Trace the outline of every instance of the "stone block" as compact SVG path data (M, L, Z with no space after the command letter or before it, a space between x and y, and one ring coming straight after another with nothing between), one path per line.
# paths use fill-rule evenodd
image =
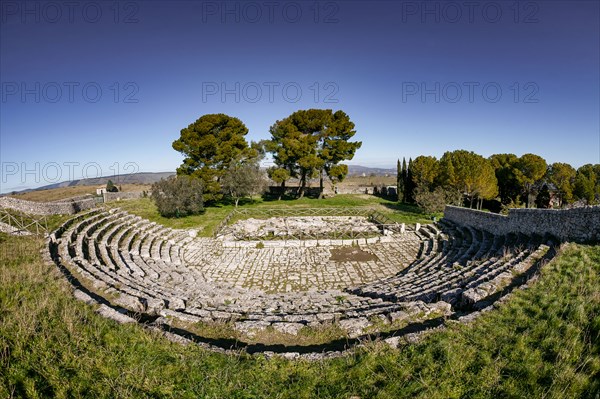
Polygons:
M366 244L375 244L379 242L379 237L371 237L366 239Z
M299 332L304 326L303 324L297 323L288 323L282 322L284 323L276 323L272 324L272 325L275 330L285 334L296 336Z
M248 338L252 338L256 337L257 333L265 330L272 324L264 321L243 321L241 322L235 322L234 328L241 333L246 335Z
M358 318L344 319L339 321L339 326L348 333L350 338L356 338L364 334L365 329L372 325L372 324L367 318L362 317Z
M410 317L408 313L403 311L399 311L395 312L389 313L389 318L392 323L405 320L409 318Z
M181 298L175 297L169 297L167 307L172 310L181 310L185 309L185 302Z

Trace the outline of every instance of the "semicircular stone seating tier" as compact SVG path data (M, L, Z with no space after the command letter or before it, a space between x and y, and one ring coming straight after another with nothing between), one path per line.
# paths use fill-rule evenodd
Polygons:
M355 242L351 248L375 255L364 262L342 261L321 262L311 255L332 249L319 245L303 247L288 241L283 247L265 248L255 247L225 248L224 243L216 239L192 237L188 231L171 229L117 209L91 211L77 215L51 234L48 241L48 254L79 289L107 308L130 314L137 314L164 324L177 324L180 332L182 326L198 323L229 323L243 336L251 337L258 331L271 328L284 334L296 335L303 328L336 325L351 338L374 332L383 326L387 329L436 317L449 317L454 314L487 306L518 278L551 254L552 241L545 237L529 237L521 235L496 236L486 232L444 221L397 234L379 243ZM286 279L298 258L304 259L298 265L315 264L314 270L324 270L321 284L309 285L318 278L309 274L305 283L291 286ZM277 253L290 261L287 268L270 287L276 289L265 290L261 282L275 279L274 275L265 276L265 272L278 267L265 258L266 254ZM329 273L327 267L347 270L341 276L342 286L335 286L336 275ZM257 261L265 267L262 273L256 273ZM382 272L363 272L376 269Z

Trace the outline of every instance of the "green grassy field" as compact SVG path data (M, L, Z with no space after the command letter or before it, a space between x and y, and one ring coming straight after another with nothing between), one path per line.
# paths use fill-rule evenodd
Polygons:
M160 336L137 325L120 325L96 315L93 308L73 299L69 284L55 267L43 264L39 252L44 244L40 239L0 235L0 397L55 398L77 397L104 398L150 397L157 398L405 398L467 398L490 397L599 398L600 391L600 246L568 245L557 258L543 268L539 279L526 290L518 290L509 301L468 325L451 324L445 331L433 332L418 344L406 345L395 351L375 342L342 358L314 362L210 353L194 345L184 346L170 342Z
M430 215L423 213L417 206L399 203L368 195L338 195L330 198L318 199L305 198L294 200L268 201L258 198L240 203L240 209L269 208L304 208L308 207L315 208L338 207L370 207L383 213L394 221L412 224L417 223L431 223ZM151 199L147 198L142 199L113 202L108 205L112 207L119 207L131 213L172 228L193 228L198 229L201 236L211 236L221 221L234 209L234 205L222 205L206 207L204 214L178 218L166 218L159 215L155 206Z

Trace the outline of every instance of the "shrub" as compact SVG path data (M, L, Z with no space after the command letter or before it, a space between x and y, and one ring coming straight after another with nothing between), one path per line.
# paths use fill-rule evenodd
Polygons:
M204 212L202 183L199 179L186 176L177 176L166 179L162 179L158 182L152 185L152 198L156 205L160 214L165 217L181 217L193 214Z
M265 174L261 171L257 161L237 164L232 163L225 172L221 181L223 193L230 196L235 202L236 209L240 199L244 197L249 197L264 193L267 187L267 182Z
M432 191L425 187L417 187L414 191L414 200L425 212L429 213L433 213L440 212L444 211L445 205L448 201L448 198L450 193L445 191L442 187L437 187Z
M112 181L113 180L108 180L106 187L106 191L109 192L117 192L120 190L114 184Z

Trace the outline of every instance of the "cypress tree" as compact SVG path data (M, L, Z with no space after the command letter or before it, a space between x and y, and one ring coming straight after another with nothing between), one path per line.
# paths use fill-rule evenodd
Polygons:
M414 191L415 185L413 181L413 177L411 169L412 158L409 158L409 160L406 172L405 189L405 202L409 203L413 203L414 201Z
M407 194L406 189L407 191L408 187L406 184L408 177L408 168L406 165L406 158L402 157L402 202L407 202Z
M399 159L397 161L397 198L398 202L403 201L404 197L404 170Z

